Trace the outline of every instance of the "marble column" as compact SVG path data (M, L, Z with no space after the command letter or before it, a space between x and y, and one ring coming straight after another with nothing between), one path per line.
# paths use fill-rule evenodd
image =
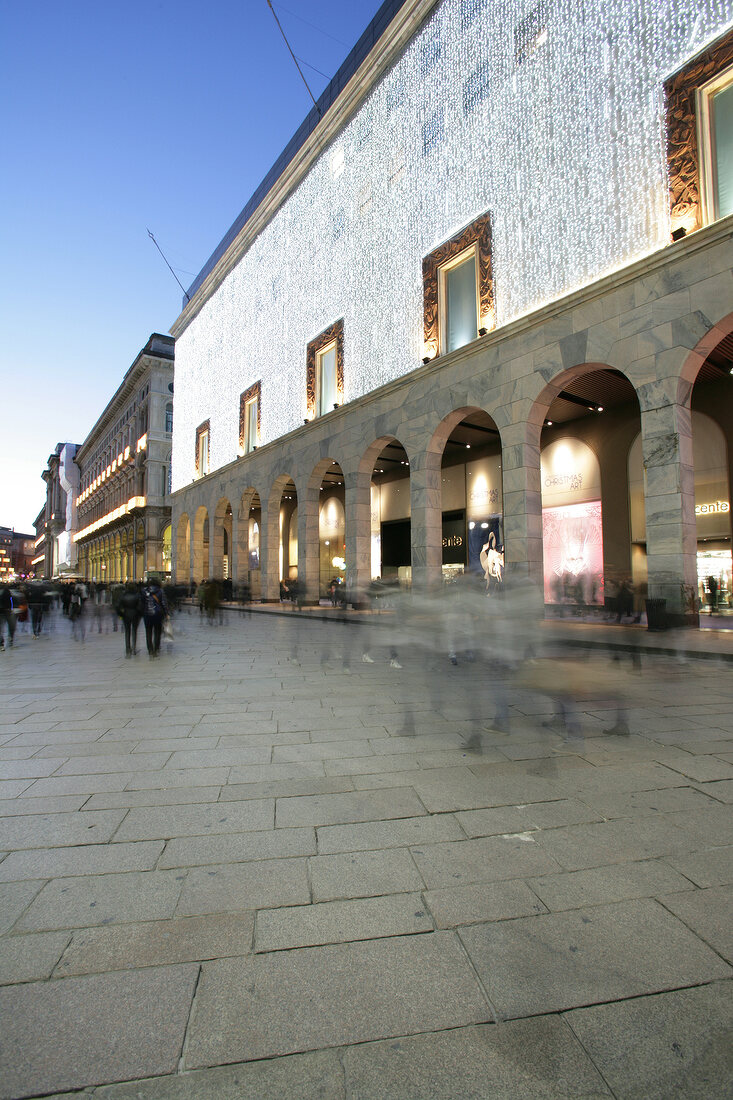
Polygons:
M441 456L433 451L427 451L411 460L410 471L412 569L412 581L415 586L432 586L440 582L442 563L442 515Z
M668 612L678 616L691 609L686 605L690 591L697 592L697 541L695 517L694 474L691 416L689 407L670 402L641 412L645 499L648 579L649 598L666 598Z
M370 468L344 474L345 502L346 586L349 597L357 601L363 600L371 582L371 463Z
M542 513L539 445L528 438L533 429L527 422L519 422L502 427L502 483L505 567L507 579L526 578L542 586L543 574Z

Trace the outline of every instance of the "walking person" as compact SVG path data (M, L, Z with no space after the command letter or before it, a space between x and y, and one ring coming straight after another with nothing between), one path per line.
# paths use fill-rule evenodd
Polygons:
M79 584L74 586L70 599L68 616L71 622L71 633L73 639L84 643L85 639L85 622L84 613L85 595L86 591L85 587Z
M10 588L6 583L0 586L0 650L4 650L5 646L4 637L4 626L7 626L8 640L8 646L13 647L15 628L15 615L13 609L13 601Z
M32 628L33 636L37 638L42 634L43 619L46 607L46 593L44 587L37 583L29 586L28 602L31 614Z
M148 654L151 660L159 655L162 628L164 619L168 610L164 593L157 579L151 579L142 591L142 604Z
M128 581L118 598L117 607L117 612L123 623L125 639L125 657L129 658L137 654L137 630L143 610L142 595L138 585L133 581Z

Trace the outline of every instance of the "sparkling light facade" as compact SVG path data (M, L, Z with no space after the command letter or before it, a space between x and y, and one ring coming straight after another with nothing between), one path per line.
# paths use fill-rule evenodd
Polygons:
M344 318L344 403L415 369L422 362L422 257L481 213L491 212L497 324L502 325L668 243L670 228L666 161L663 80L733 22L733 0L490 0L444 0L391 69L177 340L173 490L186 486L195 476L193 438L202 419L210 419L210 471L238 457L240 393L261 378L261 445L301 425L306 414L306 345L337 319Z

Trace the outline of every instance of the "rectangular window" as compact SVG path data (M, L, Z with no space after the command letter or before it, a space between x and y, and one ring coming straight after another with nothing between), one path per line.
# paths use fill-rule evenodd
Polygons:
M465 80L463 87L463 108L465 116L470 114L478 104L489 97L490 89L491 71L489 62L484 62Z
M196 435L196 473L198 477L206 476L209 472L209 438L210 422L207 420L197 428Z
M729 68L698 90L698 115L700 126L700 147L702 155L701 174L703 214L704 221L709 223L733 213L733 68Z
M337 402L338 393L337 386L337 344L334 340L332 343L317 353L316 359L317 363L317 415L322 415L331 410Z
M478 335L477 276L476 249L472 247L439 269L439 303L441 339L441 351L445 353L456 349L476 339Z
M245 403L245 453L249 453L257 446L258 434L258 398L255 397Z
M342 403L344 391L344 324L342 318L327 328L317 337L308 343L306 351L306 387L307 421L326 414Z
M515 62L518 66L522 64L541 46L548 40L548 23L545 3L541 2L514 28Z

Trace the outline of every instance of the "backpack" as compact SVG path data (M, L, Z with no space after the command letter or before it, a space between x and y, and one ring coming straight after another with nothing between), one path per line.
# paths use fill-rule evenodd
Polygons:
M146 617L153 618L158 616L162 609L160 600L152 589L146 589L144 595L144 613Z

